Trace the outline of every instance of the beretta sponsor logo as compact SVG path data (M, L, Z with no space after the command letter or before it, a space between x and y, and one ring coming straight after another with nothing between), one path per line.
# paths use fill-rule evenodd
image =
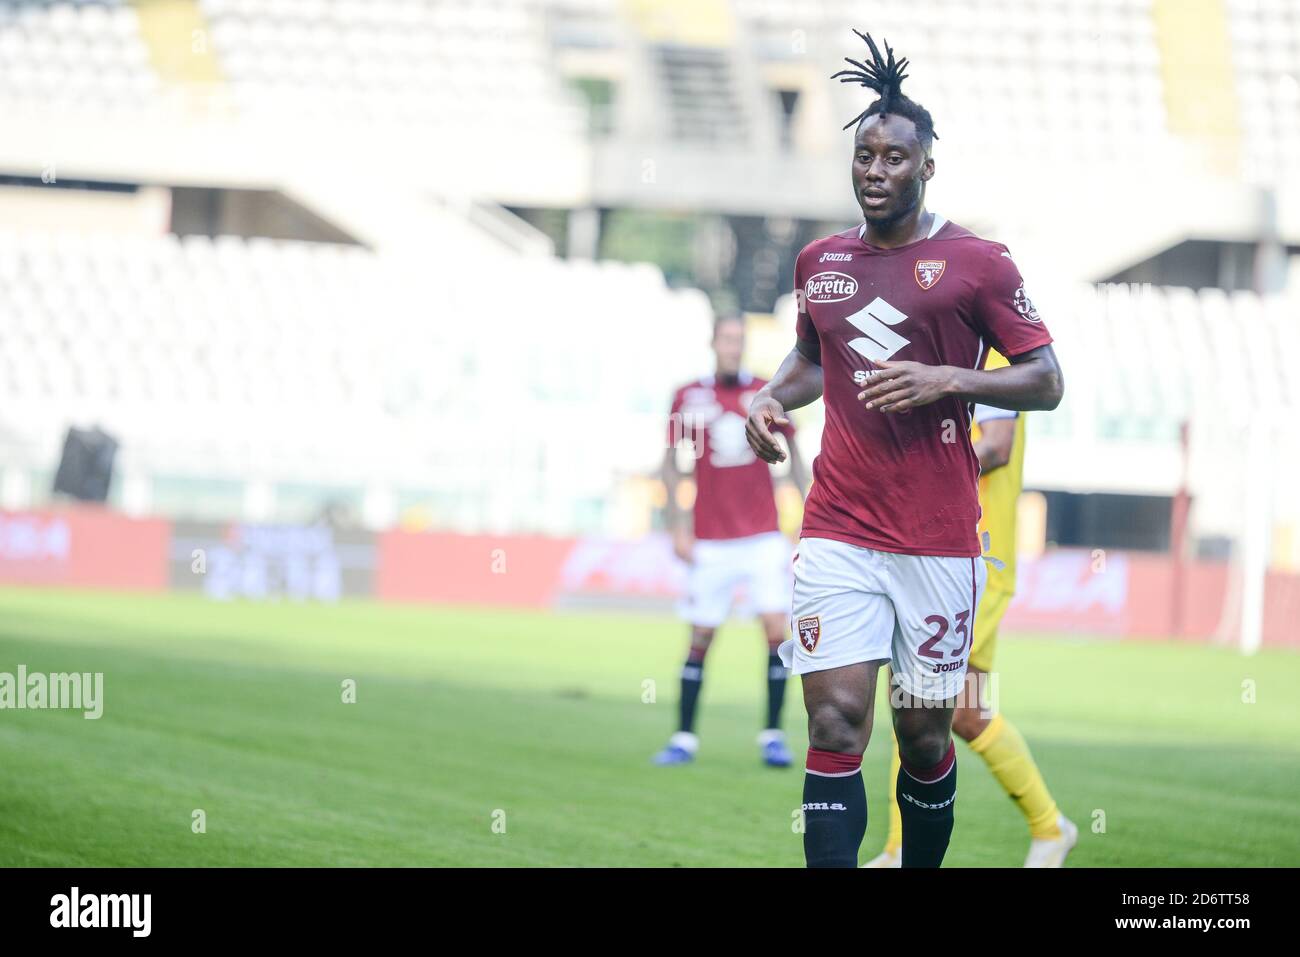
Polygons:
M808 301L817 302L836 302L849 299L858 292L858 283L854 278L844 273L833 271L824 271L811 276L805 284L805 296Z

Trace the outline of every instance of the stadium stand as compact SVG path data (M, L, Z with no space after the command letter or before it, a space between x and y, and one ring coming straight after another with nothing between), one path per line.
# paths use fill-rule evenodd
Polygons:
M333 486L363 514L376 515L366 496L400 503L431 487L441 522L459 528L504 527L537 531L601 527L600 501L662 441L663 396L674 382L695 373L707 344L710 310L701 292L669 290L653 267L522 258L510 264L511 285L504 287L497 267L447 266L445 272L349 246L234 238L85 236L0 233L0 308L12 319L0 361L7 397L0 423L6 465L41 478L67 425L94 422L122 440L125 487L136 481L136 509L172 507L204 513L203 502L170 498L167 489L209 482L215 512L245 500L250 475L274 486ZM620 320L647 330L634 355L608 330L610 301L622 301ZM558 338L543 317L564 315L566 334ZM381 509L376 522L392 522L397 515ZM273 511L260 517L303 518Z
M364 122L434 125L459 130L506 118L519 130L583 131L587 120L575 94L563 87L551 64L540 4L459 0L435 4L395 0L368 2L296 2L292 0L203 0L201 8L210 26L217 61L241 110L276 114L295 113Z
M699 292L668 290L654 268L522 258L510 267L518 292L484 311L478 292L495 281L491 269L451 279L359 247L243 239L83 237L0 234L0 305L12 319L2 362L9 393L3 416L7 462L38 470L68 425L98 424L122 438L127 471L157 477L238 481L249 474L284 483L330 482L356 490L433 486L461 511L444 519L473 528L508 499L546 501L533 514L509 516L516 528L600 523L589 504L611 494L617 479L653 468L667 389L700 369L710 307ZM1287 371L1300 357L1300 337L1289 300L1214 289L1072 287L1049 302L1062 359L1072 371L1066 402L1053 416L1031 416L1031 435L1064 448L1129 443L1165 452L1163 469L1142 479L1162 487L1174 479L1179 423L1242 414L1262 405L1294 410L1300 399ZM1034 457L1037 485L1133 486L1134 477L1064 455ZM629 356L626 337L609 329L608 300L626 303L623 321L649 331ZM564 314L571 331L560 339L531 317ZM587 505L556 508L564 497Z
M915 96L933 112L945 148L955 153L1006 141L1005 118L1013 118L1018 129L1034 131L1035 148L1074 157L1104 151L1117 135L1145 142L1164 128L1160 63L1149 2L1129 0L1096 4L1072 4L1043 0L1011 4L998 0L944 3L919 22L913 5L901 0L880 3L742 0L737 8L753 27L756 54L769 61L807 60L815 51L818 64L860 54L860 41L842 27L846 23L870 22L872 31L927 69L915 77ZM848 87L836 90L834 115L854 116L855 92ZM809 80L809 93L824 86L820 68Z
M278 515L296 489L326 473L379 524L433 486L437 520L460 528L603 529L612 521L602 501L624 476L652 468L666 388L703 369L708 307L701 293L670 290L658 268L554 259L547 240L496 204L549 209L598 221L598 209L664 209L848 222L840 125L858 110L852 91L826 82L827 65L859 52L846 24L867 24L918 63L914 92L937 116L944 173L934 189L945 214L1011 244L1072 370L1066 403L1054 415L1031 417L1030 485L1166 491L1177 478L1179 423L1223 421L1203 383L1232 383L1231 394L1294 409L1296 264L1284 298L1217 290L1083 286L1191 237L1258 242L1251 184L1288 185L1297 167L1300 12L1285 0L1215 0L1226 27L1207 68L1179 57L1204 45L1205 24L1169 16L1168 0L945 1L922 23L906 1L747 0L650 4L595 0L266 0L206 0L172 4L0 2L0 110L14 133L0 143L0 172L39 178L53 161L75 178L277 191L363 245L197 236L41 232L13 223L1 237L0 294L13 319L0 362L14 389L0 416L8 502L25 505L40 491L64 426L94 420L123 438L121 499L128 507ZM1200 135L1240 139L1215 191L1206 191L1187 146ZM1080 169L1117 171L1108 181L1107 204L1150 209L1120 229L1096 216L1097 196L1069 185ZM1006 150L1008 129L1033 132L1032 162L997 174L955 158ZM578 84L599 86L610 127L594 138ZM1276 220L1282 244L1300 236L1293 195L1281 188ZM1097 444L1132 450L1143 464L1117 476ZM511 386L541 404L541 417L516 422ZM557 343L543 317L558 315L582 332ZM166 492L201 479L224 483L210 496ZM530 149L523 168L508 144L530 134L545 158Z
M135 8L118 0L101 3L0 4L0 86L7 109L26 103L29 109L68 105L111 111L120 107L147 103L161 97L160 79L151 65Z
M1300 111L1300 6L1284 0L1227 0L1228 24L1241 124L1249 176L1264 181L1276 180L1279 166L1284 177L1295 177L1300 170L1300 126L1295 120Z

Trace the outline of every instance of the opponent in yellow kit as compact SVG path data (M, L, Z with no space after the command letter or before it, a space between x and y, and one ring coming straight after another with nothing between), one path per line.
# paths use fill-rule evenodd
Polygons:
M970 438L980 461L979 497L982 513L979 528L989 557L999 561L989 563L987 585L977 608L974 636L968 664L968 674L989 673L992 669L998 626L1014 594L1016 577L1016 513L1022 482L1025 435L1025 414L977 405ZM1060 867L1077 840L1077 827L1058 810L1025 741L1016 728L1000 712L990 717L977 702L965 700L955 710L952 732L965 740L987 765L1026 818L1032 840L1025 867ZM890 830L884 852L864 867L901 867L902 824L894 792L890 787ZM985 370L1007 365L1005 357L990 351ZM895 780L900 766L898 750L895 745L889 781Z

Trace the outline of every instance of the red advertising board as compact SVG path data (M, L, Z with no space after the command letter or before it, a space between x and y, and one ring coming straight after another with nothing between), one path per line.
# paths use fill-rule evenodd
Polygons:
M635 540L579 539L390 531L372 538L366 533L334 533L328 557L340 565L340 594L405 602L476 604L542 609L580 604L667 610L684 585L685 567L674 557L666 535L650 535ZM1020 563L1018 589L1004 622L1006 630L1071 631L1093 634L1236 642L1243 598L1240 582L1223 563L1193 562L1179 572L1167 555L1059 549ZM196 587L187 575L169 574L169 562L186 570L193 534L160 519L133 519L93 505L0 514L0 584L49 585L138 590ZM1300 616L1300 574L1278 571L1267 574L1263 612L1264 644L1300 647L1294 623Z
M1242 599L1240 582L1235 583L1228 564L1220 562L1190 562L1184 568L1180 584L1175 564L1167 555L1131 552L1113 552L1061 549L1019 563L1017 595L1009 607L1003 625L1009 630L1073 631L1120 636L1144 636L1202 641L1218 637L1230 643L1237 640ZM1300 645L1300 639L1292 625L1300 611L1300 574L1277 571L1266 575L1263 631L1265 645Z
M68 508L25 512L0 512L0 582L12 584L34 584L136 590L165 590L168 580L167 558L171 525L162 519L133 519L104 508L77 506Z
M514 536L465 535L392 531L379 535L375 584L376 599L411 602L447 602L538 607L547 607L555 601L560 567L575 543L572 539Z

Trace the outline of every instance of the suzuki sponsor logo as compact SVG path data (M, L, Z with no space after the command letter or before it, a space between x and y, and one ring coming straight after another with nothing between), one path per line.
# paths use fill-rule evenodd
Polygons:
M857 313L847 316L846 320L864 335L850 341L848 346L875 363L889 359L911 342L890 328L906 320L908 316L881 298L877 297Z
M827 303L847 300L858 292L858 283L854 278L844 273L833 271L825 271L816 274L806 281L804 289L806 299L811 302Z
M744 466L756 461L756 457L746 438L746 418L729 410L724 412L710 425L708 430L710 462L714 467L723 468Z

